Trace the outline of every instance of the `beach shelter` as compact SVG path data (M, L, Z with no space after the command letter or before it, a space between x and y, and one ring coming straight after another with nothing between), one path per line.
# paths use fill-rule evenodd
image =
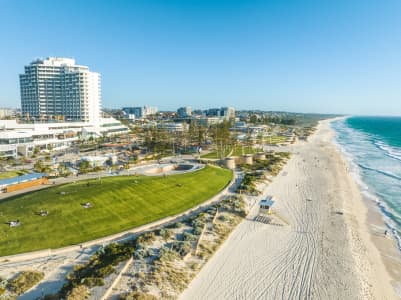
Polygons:
M272 210L271 209L274 203L274 200L273 202L272 197L269 197L269 198L261 200L259 206L259 213L262 214L266 214L270 215L272 212Z

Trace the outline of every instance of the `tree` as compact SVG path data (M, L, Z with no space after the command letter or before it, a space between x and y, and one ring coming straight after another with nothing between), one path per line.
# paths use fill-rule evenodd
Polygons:
M42 160L37 160L34 165L34 170L37 172L43 172L44 166Z
M217 155L221 160L227 153L231 148L233 143L230 132L230 123L227 121L223 121L223 123L215 125L211 128L211 135L215 145L216 145Z
M90 164L89 161L84 160L79 163L79 167L80 171L84 173L85 172L90 168Z
M59 164L57 168L59 174L62 175L66 172L66 168L64 164Z
M35 155L37 155L39 152L39 148L37 145L35 148L34 146L33 153Z
M256 124L258 120L256 115L251 115L250 119L250 123Z

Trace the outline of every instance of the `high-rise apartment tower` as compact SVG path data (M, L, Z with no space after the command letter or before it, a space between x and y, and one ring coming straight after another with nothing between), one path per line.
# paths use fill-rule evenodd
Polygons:
M50 57L46 59L39 59L34 61L25 67L25 73L20 75L20 87L22 114L23 118L46 121L53 120L80 121L95 124L99 122L101 115L101 78L99 73L91 72L87 66L75 65L75 59Z

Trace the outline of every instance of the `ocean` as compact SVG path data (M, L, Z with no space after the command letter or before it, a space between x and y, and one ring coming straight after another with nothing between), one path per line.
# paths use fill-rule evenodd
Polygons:
M350 170L359 184L364 195L378 204L383 215L385 223L398 241L398 246L401 251L401 142L401 117L351 117L333 122L332 127L336 133L336 141L343 153L350 162Z

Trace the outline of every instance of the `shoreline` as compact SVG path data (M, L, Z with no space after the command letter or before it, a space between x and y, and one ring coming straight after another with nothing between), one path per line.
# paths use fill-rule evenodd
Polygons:
M382 244L379 225L372 226L372 220L380 216L366 206L366 202L355 180L347 171L347 162L333 139L335 131L330 127L331 120L326 120L319 123L318 129L307 142L295 144L292 148L293 155L288 163L263 192L263 195L274 195L278 197L273 211L288 220L290 225L281 228L256 222L254 218L258 213L258 206L252 209L246 220L239 224L226 241L199 273L181 295L179 299L252 299L256 298L273 299L398 299L395 291L399 267L388 270L395 263L386 261L393 256L378 250L375 243ZM390 246L391 240L386 238L385 248Z
M391 233L385 236L384 231L390 229L386 223L384 215L380 208L380 203L370 196L365 194L367 191L362 184L368 186L362 179L356 180L353 176L351 172L347 171L347 175L359 191L360 196L354 204L354 209L362 211L363 216L359 216L359 221L362 225L359 229L360 233L365 239L365 245L368 245L368 256L371 264L374 277L378 278L383 276L386 281L390 282L396 297L401 299L401 257L396 238ZM345 154L341 146L335 140L336 131L331 127L331 123L339 119L330 119L329 125L334 134L332 142L337 150L339 155L347 167L347 170L350 170L353 163ZM375 286L380 286L378 282Z

